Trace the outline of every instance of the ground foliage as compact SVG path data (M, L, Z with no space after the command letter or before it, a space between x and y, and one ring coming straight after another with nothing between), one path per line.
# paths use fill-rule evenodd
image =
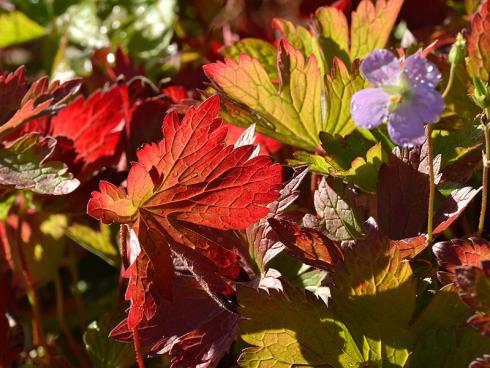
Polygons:
M352 0L325 1L155 0L94 1L86 0L0 0L0 367L295 367L490 367L490 246L486 222L478 228L481 213L486 214L488 127L490 56L490 5L484 1ZM440 121L432 125L431 140L419 145L397 147L384 124L367 131L355 124L350 110L354 94L371 87L362 71L362 61L377 49L389 49L401 60L418 52L443 73L437 94L450 83ZM433 225L428 224L428 207L434 200ZM456 40L467 44L455 51Z

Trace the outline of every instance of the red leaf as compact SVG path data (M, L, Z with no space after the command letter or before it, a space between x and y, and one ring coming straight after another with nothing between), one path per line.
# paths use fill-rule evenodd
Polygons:
M478 267L474 266L461 266L456 268L456 283L460 290L459 294L462 300L477 312L467 320L468 324L477 329L485 336L490 337L490 261L482 261Z
M455 279L455 272L457 267L464 266L473 266L480 267L482 261L486 260L490 260L490 245L485 239L472 237L468 239L457 239L436 243L433 247L433 251L437 259L438 265L446 271L438 271L438 277L442 284L447 284L453 282Z
M64 101L78 91L81 83L81 79L76 79L61 83L58 80L49 85L49 79L45 77L40 78L30 85L26 80L24 75L25 71L24 67L21 67L13 73L4 75L0 75L0 111L0 136L9 134L27 122L35 118L45 115L50 115L59 109Z
M382 233L387 235L391 239L397 240L415 236L423 230L427 219L419 214L426 213L428 207L429 189L428 175L418 170L418 155L415 159L413 156L417 153L415 149L406 157L399 157L392 155L388 164L383 164L380 170L379 175L377 191L378 213L378 221L379 227ZM395 216L392 214L400 214L400 216Z
M141 324L139 332L142 344L149 349L151 355L158 354L170 353L173 368L178 367L215 367L234 340L237 333L238 315L221 308L189 277L180 276L175 279L175 292L173 301L162 301L154 318ZM111 337L121 341L132 341L132 332L128 327L126 321L122 321L111 333Z
M86 171L90 167L100 168L105 165L115 165L119 161L123 147L123 135L125 119L124 103L120 89L116 86L105 92L97 91L86 100L82 96L65 108L51 121L50 132L53 136L64 136L73 140L77 156L75 164L82 162Z
M466 187L453 191L450 196L446 198L440 206L434 218L434 224L433 235L435 236L440 234L451 226L451 225L460 215L481 189L476 190L470 187ZM425 233L417 236L399 240L394 240L390 241L399 249L402 258L413 258L427 247L427 237Z
M255 224L249 227L246 231L248 242L253 245L254 258L261 270L264 271L267 263L283 250L284 246L280 241L278 236L272 229L267 219L273 218L279 220L290 217L285 213L287 208L297 199L300 193L298 189L308 172L307 167L300 167L295 169L292 177L284 186L280 193L280 197L276 200L268 205L270 211L268 215Z
M269 223L280 239L288 248L290 252L301 260L306 263L322 269L332 270L337 262L343 260L343 253L339 245L328 238L322 233L312 228L302 228L291 222L270 218Z
M468 69L470 76L479 78L485 81L489 81L490 65L490 59L489 55L490 51L490 12L487 12L488 3L482 8L482 13L476 13L471 22L471 33L468 39Z
M278 197L283 169L266 156L250 157L254 150L253 146L232 147L223 145L227 132L221 121L217 117L219 110L219 99L211 96L197 108L191 108L180 123L175 112L168 115L163 124L164 140L156 144L145 145L137 154L139 160L131 167L127 182L127 192L108 183L100 182L100 192L93 192L88 205L88 214L107 223L114 221L131 224L132 228L143 223L162 239L158 245L153 241L140 241L142 251L146 253L153 264L157 261L154 257L159 253L158 248L170 248L187 262L190 269L203 284L219 285L215 278L219 275L229 278L237 277L239 273L236 254L209 238L201 227L208 227L221 230L244 229L266 215L269 210L266 205ZM214 267L201 265L196 259L201 259L214 263ZM224 295L228 292L225 284L217 287Z
M451 225L459 216L478 193L480 192L481 188L477 189L474 189L470 187L466 187L453 191L450 196L446 198L439 208L434 218L434 222L435 226L433 232L434 235L440 234L451 226Z

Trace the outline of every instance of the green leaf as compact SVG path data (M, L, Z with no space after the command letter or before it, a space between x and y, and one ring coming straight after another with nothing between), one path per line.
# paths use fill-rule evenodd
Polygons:
M87 250L95 254L112 266L118 267L120 260L119 254L117 248L113 245L114 237L111 236L111 229L109 225L104 224L100 224L100 231L97 231L88 226L76 223L67 228L67 235L74 241Z
M0 221L4 221L7 217L11 207L13 204L16 198L16 193L14 192L6 192L8 193L4 193L2 197L0 197Z
M376 192L378 173L383 162L387 162L388 158L388 154L383 149L381 143L377 143L368 150L365 157L358 157L354 158L348 167L343 166L346 162L347 155L344 157L341 156L339 162L328 156L321 156L299 151L294 153L295 160L288 160L289 164L294 166L308 164L310 170L325 175L332 175L354 185L367 192ZM347 150L345 154L349 154Z
M318 9L315 16L318 21L320 38L319 39L327 64L331 69L334 57L339 57L344 63L348 64L350 63L349 52L349 29L347 20L342 11L334 7L323 7Z
M306 295L295 289L288 287L285 295L272 289L268 292L260 291L247 287L239 287L238 296L241 316L246 317L240 322L241 335L242 339L249 344L255 346L244 349L239 359L239 364L243 367L258 367L262 368L273 367L320 366L345 367L358 367L363 361L360 353L344 325L339 321L333 319L325 304L308 293Z
M323 178L318 188L314 196L314 202L315 208L328 237L334 240L340 241L345 240L352 240L358 238L362 235L362 229L356 214L353 209L354 197L355 194L351 191L339 180L332 177Z
M300 51L304 56L308 57L314 55L316 59L322 75L326 74L325 73L324 60L316 37L305 28L301 26L296 26L291 22L284 19L274 18L272 25L273 29L279 30L284 38L296 49Z
M454 131L438 130L434 131L433 135L434 155L441 154L441 167L443 168L453 164L470 152L481 147L483 143L483 131L480 126L470 123L466 123L461 130Z
M376 190L378 174L380 168L383 162L387 162L388 158L387 154L383 149L380 142L369 149L365 158L359 157L353 160L351 167L347 170L333 171L332 175L342 178L348 182L353 184L367 192L375 192Z
M31 191L42 194L61 195L70 193L76 189L79 185L79 181L73 177L64 163L56 161L48 161L49 157L53 154L57 141L51 137L43 137L36 133L30 133L18 139L6 148L0 149L0 187L12 188Z
M465 324L471 314L470 310L459 298L457 289L452 283L440 289L432 298L430 302L410 327L410 332L414 347L408 366L414 368L422 366L428 366L436 368L452 367L459 368L466 368L471 361L478 356L490 351L490 339L484 337Z
M352 67L352 71L349 71L343 62L339 59L335 58L333 62L333 66L330 74L326 76L326 82L327 96L326 101L327 117L325 127L323 131L332 135L339 135L343 137L353 132L357 127L351 117L350 110L351 99L354 94L363 88L365 82L359 72L359 66L356 62Z
M237 62L230 59L212 64L205 65L204 70L217 89L240 105L244 106L260 117L256 122L258 131L288 144L308 150L313 150L320 142L318 135L324 128L322 113L321 102L324 97L323 79L315 57L306 58L297 50L288 44L284 44L282 59L288 64L283 69L282 86L274 85L266 71L259 61L245 54L241 54ZM227 115L232 118L230 122L235 123L232 114ZM223 108L227 108L226 103Z
M260 39L250 38L245 38L224 49L223 55L229 57L238 62L240 54L244 53L258 60L272 80L278 80L277 67L277 50L270 43Z
M404 0L378 0L375 5L369 0L362 0L357 9L352 13L351 30L351 45L350 52L351 60L358 58L362 59L375 49L383 49L386 45L399 13Z
M17 11L14 11L9 13L0 14L0 47L6 47L37 39L45 35L46 31L44 28L29 18L21 12Z
M83 336L84 343L94 368L119 368L131 366L134 362L134 352L132 344L118 342L108 337L109 333L116 324L118 320L109 314L106 314L98 320L89 324Z
M348 170L354 160L359 157L365 157L367 153L376 141L374 139L370 140L367 139L357 130L343 139L340 135L333 135L323 132L319 133L323 148L327 154L328 160L332 165L334 167L339 170Z
M367 228L368 234L366 238L357 240L344 247L344 261L339 263L334 274L334 285L331 289L331 305L337 317L345 323L363 354L364 359L373 363L373 366L403 366L408 358L410 341L408 330L411 319L415 309L416 283L409 263L402 260L396 247L390 246L387 240L383 239L374 225L368 223Z

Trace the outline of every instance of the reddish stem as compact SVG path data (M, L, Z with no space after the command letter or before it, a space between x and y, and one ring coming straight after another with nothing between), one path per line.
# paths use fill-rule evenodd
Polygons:
M29 270L24 251L24 248L22 240L22 219L19 215L18 219L17 234L17 247L21 268L22 275L24 279L26 285L27 293L29 297L33 313L33 336L34 344L46 347L45 337L43 331L40 313L38 307L39 306L38 302L37 293L35 289L33 281Z
M139 368L145 368L143 356L141 350L141 346L139 332L138 327L134 327L132 331L133 331L133 338L134 348L135 350L138 367Z

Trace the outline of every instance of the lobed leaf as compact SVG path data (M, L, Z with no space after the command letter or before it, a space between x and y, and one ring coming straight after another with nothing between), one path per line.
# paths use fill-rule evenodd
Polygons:
M76 189L79 185L79 181L73 177L64 163L56 161L48 161L49 157L53 154L57 141L51 137L42 137L36 133L31 133L18 139L6 147L0 150L0 186L2 187L33 191L40 194L63 195L70 193Z
M268 292L257 290L244 286L239 288L238 295L241 315L245 317L240 323L241 337L247 343L253 346L243 350L238 361L241 367L285 367L308 366L324 366L341 367L362 365L363 360L361 354L354 343L349 332L343 323L333 318L330 312L323 303L307 292L306 295L295 289L288 287L285 293L272 290Z
M445 271L438 271L438 279L444 284L450 283L455 281L455 274L457 267L464 266L480 266L482 261L490 260L490 246L487 241L481 238L471 237L467 239L456 239L436 243L433 247L433 251L437 259L438 265Z
M171 250L180 256L200 282L213 294L213 285L219 285L217 293L230 294L230 288L220 277L235 279L241 274L236 254L209 234L212 230L246 229L269 212L267 205L279 196L282 168L266 156L251 157L255 147L248 145L239 147L225 146L226 129L216 117L219 111L219 100L217 96L208 99L198 107L189 109L181 123L174 112L169 114L163 124L164 140L156 144L145 145L138 153L138 162L134 163L128 175L127 192L108 183L101 182L100 192L93 192L87 208L90 215L107 223L114 221L130 224L130 235L134 232L137 246L133 261L141 253L141 257L147 257L142 266L131 262L126 272L131 281L126 297L134 302L130 312L130 324L132 329L145 318L149 319L154 315L159 295L165 298L171 298L171 285L172 263L170 257ZM161 290L154 295L147 295L150 284ZM166 270L165 276L155 270ZM150 300L147 309L147 296Z
M337 264L333 277L334 285L331 289L331 305L336 316L345 323L363 354L365 360L381 365L396 365L403 366L407 361L409 354L409 340L408 328L415 309L416 283L409 263L401 258L397 248L392 246L389 242L380 235L378 229L368 221L366 238L349 242L343 247L344 261Z
M352 60L357 58L362 59L368 54L376 49L380 49L385 47L404 1L402 0L380 0L373 4L371 0L362 0L356 10L352 13L351 28L350 55Z
M313 55L306 58L286 41L282 41L281 56L287 64L283 68L281 77L282 83L281 87L274 85L264 68L259 61L245 54L241 54L238 61L227 58L222 62L204 65L204 72L213 83L217 89L238 103L247 107L264 118L270 124L262 124L257 121L258 131L292 145L311 150L319 143L318 134L324 127L321 110L321 102L323 87L322 76L316 59Z

